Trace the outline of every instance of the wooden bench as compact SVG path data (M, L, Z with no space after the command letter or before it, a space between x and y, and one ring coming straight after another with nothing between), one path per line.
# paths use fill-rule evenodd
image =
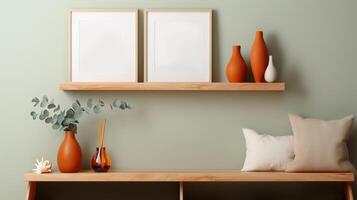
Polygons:
M152 172L144 171L140 172L136 171L123 171L103 173L95 173L91 171L84 171L86 172L74 173L53 173L40 175L32 173L24 173L24 179L28 184L27 200L34 200L36 192L36 183L39 182L177 182L179 187L179 194L180 200L183 200L184 188L184 183L187 182L340 182L344 184L346 200L353 200L352 183L354 180L354 173L296 173L274 172L251 172L229 171L184 171Z

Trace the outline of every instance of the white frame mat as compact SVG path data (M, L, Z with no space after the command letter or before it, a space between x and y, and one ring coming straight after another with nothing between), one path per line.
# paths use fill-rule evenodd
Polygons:
M212 9L146 9L144 14L145 20L145 37L144 82L212 82L212 76Z
M73 82L138 82L138 9L76 9L69 12L69 56L70 80Z

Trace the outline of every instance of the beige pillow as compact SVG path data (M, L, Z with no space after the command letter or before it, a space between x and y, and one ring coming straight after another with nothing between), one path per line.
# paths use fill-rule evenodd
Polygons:
M355 170L353 166L349 160L349 156L346 142L350 135L350 130L353 124L354 116L351 115L339 120L323 121L323 120L307 118L305 119L299 116L290 113L289 117L294 135L294 150L295 156L294 160L289 163L286 171L295 172L307 172L331 172L335 171L342 172L354 172Z
M287 164L294 158L293 145L293 136L273 136L264 134L260 134L253 130L249 129L243 128L243 133L245 138L246 144L246 157L242 171L285 171Z

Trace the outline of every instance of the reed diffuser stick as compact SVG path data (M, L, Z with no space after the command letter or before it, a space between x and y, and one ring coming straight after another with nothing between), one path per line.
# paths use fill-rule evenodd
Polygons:
M98 147L100 147L101 143L101 135L102 129L101 120L98 120Z
M104 143L105 130L107 125L107 120L105 117L103 125L102 134L101 147L103 147Z

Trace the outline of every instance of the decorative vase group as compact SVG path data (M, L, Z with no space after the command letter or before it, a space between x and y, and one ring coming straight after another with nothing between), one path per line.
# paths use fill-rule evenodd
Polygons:
M257 31L251 50L250 61L253 77L255 82L260 83L265 81L270 82L274 82L277 76L277 72L273 64L272 56L269 57L268 49L264 40L263 33L262 31ZM247 66L240 52L240 46L233 46L233 51L232 56L227 66L226 70L226 74L228 81L233 83L238 82L245 82L247 74Z
M82 166L82 153L81 148L77 140L76 141L75 133L72 131L67 131L66 130L64 139L59 148L57 156L57 164L60 171L64 173L75 173L80 171Z
M64 139L59 148L57 155L57 163L59 170L63 173L75 173L80 171L82 166L82 153L81 148L77 140L76 141L75 133L71 131L66 131L65 134ZM96 172L107 172L110 168L111 164L111 160L109 156L106 151L106 147L97 147L96 152L93 156L91 160L91 165L92 169Z

